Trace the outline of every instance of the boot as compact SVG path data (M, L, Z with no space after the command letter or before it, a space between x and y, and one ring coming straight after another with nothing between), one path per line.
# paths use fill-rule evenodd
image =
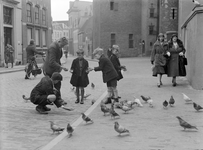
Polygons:
M76 87L76 96L77 98L75 102L76 104L79 103L79 87Z
M46 105L42 108L46 111L50 111L51 109L52 108L48 108Z
M112 98L108 97L105 103L106 104L110 104L111 103L111 99Z
M42 108L44 107L39 105L37 106L36 107L36 111L40 113L41 114L49 114Z

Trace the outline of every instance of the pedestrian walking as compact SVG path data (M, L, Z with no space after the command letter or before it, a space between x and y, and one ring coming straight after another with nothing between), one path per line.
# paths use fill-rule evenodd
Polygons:
M14 49L11 45L7 43L7 45L5 47L5 53L4 51L5 57L5 64L6 64L5 68L8 68L8 63L11 63L11 68L13 68L14 58L13 54L14 56Z
M154 43L151 55L151 64L154 65L152 69L153 75L155 77L157 77L158 75L157 87L161 87L162 84L163 86L162 80L161 82L162 78L162 75L165 74L166 74L165 68L166 66L166 53L167 47L168 47L166 42L164 42L164 34L162 33L161 32L158 36L158 38L156 42Z
M77 58L73 60L70 70L70 71L72 74L70 82L72 85L72 86L76 87L76 96L77 98L75 102L76 103L84 104L84 97L85 89L84 89L89 83L88 72L89 74L89 65L87 60L85 59L84 58L84 51L81 49L77 51ZM81 94L81 101L80 98L80 92Z
M173 34L169 42L168 43L168 51L170 55L167 65L167 75L168 77L172 77L172 85L175 86L177 85L176 81L176 77L179 76L183 76L180 73L180 69L184 69L185 71L185 68L179 68L182 67L186 67L183 65L179 66L180 60L181 58L179 57L183 57L186 51L184 47L183 42L179 39L178 38L177 34Z
M51 77L54 72L59 72L59 74L62 70L67 71L68 71L68 69L62 66L60 60L63 54L62 49L64 46L68 44L68 40L64 37L63 37L59 39L59 40L52 43L51 44L48 49L46 55L46 59L43 66L43 71L45 75ZM60 87L61 89L61 81L59 81L55 86L58 91L61 96ZM67 104L62 98L61 100L61 104Z
M57 72L56 72L54 73L53 73L51 78L47 76L43 77L39 83L35 86L31 92L30 97L31 102L36 105L36 111L40 113L41 114L49 114L46 112L52 110L46 106L52 103L54 103L58 108L63 107L63 106L60 101L60 97L59 92L56 88L55 85L57 85L57 83L62 81L63 78L61 74Z
M27 64L25 69L26 75L25 74L25 79L29 79L30 77L31 72L32 74L33 68L33 64L35 68L35 70L36 70L40 69L39 68L36 61L35 55L37 54L44 55L44 53L42 52L40 52L36 50L35 42L32 38L30 41L30 44L26 47L27 59ZM35 72L37 73L33 75L40 74L41 74L41 69L37 72Z
M106 101L105 104L112 103L112 97L110 96L114 95L113 101L118 102L118 98L117 83L117 79L118 75L111 61L106 57L105 57L103 49L99 48L96 48L93 53L93 56L97 59L99 60L99 65L98 67L94 67L94 69L89 69L91 70L98 71L102 71L103 81L103 82L107 84L108 96Z

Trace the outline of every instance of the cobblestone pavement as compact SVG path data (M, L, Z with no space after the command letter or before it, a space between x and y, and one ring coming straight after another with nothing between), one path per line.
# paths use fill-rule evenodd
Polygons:
M122 100L134 100L133 95L134 96L140 99L140 95L152 96L154 108L150 108L147 103L142 102L144 106L142 107L136 107L126 115L120 108L115 110L120 114L120 118L116 119L111 119L110 115L103 116L99 106L88 116L94 120L94 124L87 124L83 122L76 128L71 138L66 137L51 149L54 150L62 150L66 149L77 150L125 150L144 150L142 149L161 150L165 149L172 150L203 149L203 145L202 141L203 137L203 111L198 112L194 110L193 105L189 104L185 104L181 93L185 93L200 105L203 105L203 91L200 91L192 89L185 78L177 78L178 87L172 87L171 78L163 77L163 85L161 88L157 88L156 83L157 79L151 76L151 66L148 58L130 58L126 59L121 59L121 63L127 66L127 72L124 72L124 79L120 80L118 86L118 90ZM179 123L176 116L180 116L186 121L197 126L198 130L189 130L183 131L183 128L179 126ZM130 131L130 135L123 134L122 136L118 136L118 133L114 131L114 122L117 121ZM164 100L168 100L172 94L175 99L175 106L164 109L162 104Z
M1 117L0 126L0 149L5 150L33 150L38 149L42 147L51 140L55 138L58 134L52 134L49 121L53 121L63 127L66 127L67 123L71 123L80 116L80 113L88 109L91 105L92 99L96 99L106 90L106 86L102 82L101 78L101 74L99 71L98 73L92 72L89 75L90 83L93 82L96 86L97 90L93 90L89 85L86 89L86 93L91 95L85 100L85 104L75 104L75 97L74 93L69 89L71 88L70 81L71 73L62 71L62 74L64 78L62 82L62 97L68 104L67 106L75 108L75 111L66 111L59 108L59 109L54 106L50 106L51 110L48 115L42 115L38 114L35 110L36 105L34 105L30 102L25 102L22 98L23 93L24 94L29 97L30 92L35 85L39 82L43 75L40 75L35 78L33 76L31 80L24 80L25 72L21 71L10 73L3 74L5 68L1 68L0 81L0 119ZM67 63L63 65L69 68L73 59L74 58L68 58ZM93 61L89 61L89 66L97 66L97 62ZM18 70L23 67L15 66L13 70ZM7 70L12 70L12 69L7 69Z

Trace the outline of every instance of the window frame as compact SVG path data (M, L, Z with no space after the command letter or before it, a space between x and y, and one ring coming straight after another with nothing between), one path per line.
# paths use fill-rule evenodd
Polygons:
M128 38L129 44L129 48L134 48L134 35L133 34L129 34Z
M116 45L116 34L115 33L111 33L110 38L111 45L112 47L115 43Z
M40 30L41 29L37 28L35 30L35 41L36 47L40 47ZM38 34L39 32L38 37L38 42L37 39L36 35L37 31L39 31Z
M27 22L32 23L32 5L29 3L27 3L26 6L27 18ZM30 10L27 9L30 8Z
M35 8L35 24L39 24L40 23L39 20L40 7L36 5ZM38 11L37 12L37 10L38 10Z
M13 23L13 8L5 6L3 6L3 23L8 25L12 25Z
M42 25L46 25L46 9L44 7L42 10Z

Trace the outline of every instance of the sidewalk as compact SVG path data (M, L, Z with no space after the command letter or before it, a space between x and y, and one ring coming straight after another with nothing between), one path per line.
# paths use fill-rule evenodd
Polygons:
M154 149L152 150L161 149L177 150L196 149L203 149L203 145L202 141L203 137L203 116L202 118L203 111L197 112L191 104L185 104L181 93L184 93L190 97L196 102L201 105L203 105L202 99L203 97L203 91L198 91L191 88L188 84L186 78L177 78L178 87L172 87L171 79L164 76L162 81L164 85L160 88L157 88L156 83L157 79L151 76L151 66L148 58L125 58L121 60L121 64L126 65L128 71L123 73L124 77L118 84L118 91L122 100L133 100L135 97L140 99L144 106L142 107L135 107L135 109L126 114L121 109L115 109L115 111L119 113L120 118L116 119L112 119L109 115L104 116L100 109L99 103L102 99L98 99L97 103L91 107L91 111L86 112L90 118L94 120L94 124L82 122L81 115L72 125L75 130L71 138L67 138L67 132L65 131L45 146L40 150L63 150L67 149L74 150L115 150ZM198 131L194 130L188 130L184 131L180 126L176 116L180 116L186 121L198 127ZM124 134L118 137L118 133L114 129L114 122L116 121L130 131L130 134ZM169 100L171 95L173 95L175 102L175 106L164 109L162 104L164 100ZM150 96L153 100L154 107L150 108L147 103L145 103L141 100L140 95Z

